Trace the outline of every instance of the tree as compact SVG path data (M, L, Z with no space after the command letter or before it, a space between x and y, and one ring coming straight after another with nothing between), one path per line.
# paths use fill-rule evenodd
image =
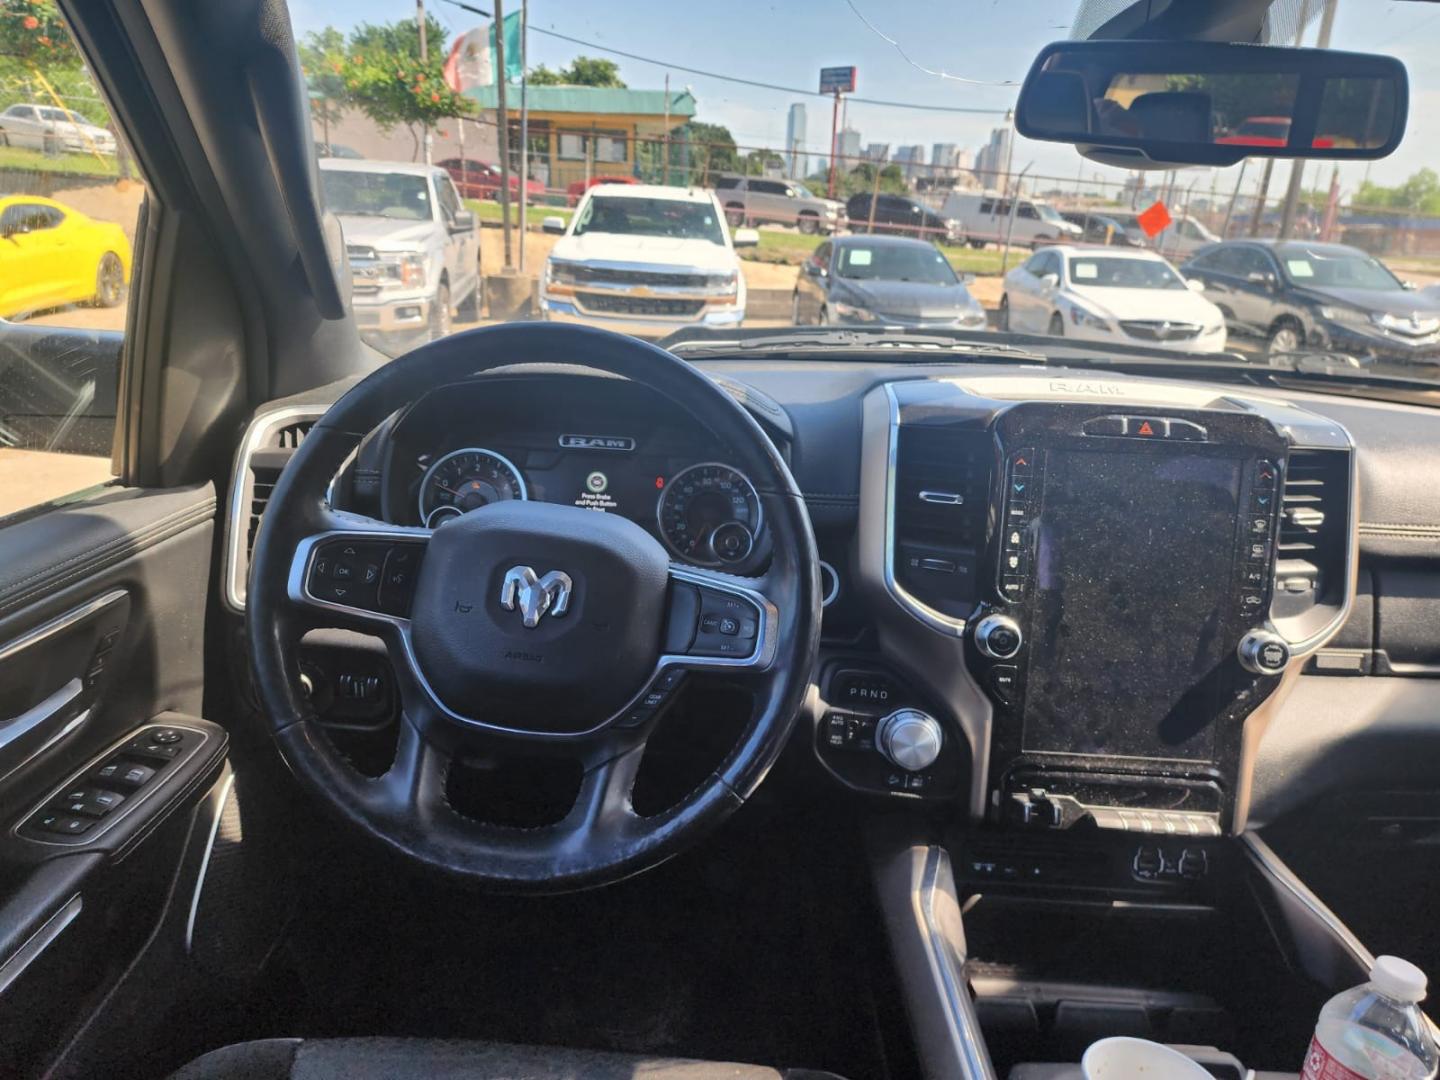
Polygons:
M411 131L417 157L420 146L419 131L441 120L470 114L474 107L470 99L451 90L443 79L443 65L446 54L446 31L434 17L427 15L427 61L420 62L418 26L412 18L385 25L361 24L345 40L332 28L308 35L301 49L302 66L311 87L320 93L340 93L338 98L326 98L327 107L355 107L386 131L401 123Z
M101 126L110 126L110 114L100 98L54 0L5 0L0 6L0 109L16 103L35 101L53 104L52 91L62 104Z
M54 0L6 0L0 14L0 57L12 58L27 66L60 67L74 68L80 66L81 60Z
M588 57L582 55L575 58L568 67L556 71L540 65L530 71L528 78L530 85L545 86L569 85L608 88L626 88L626 83L620 79L618 65L615 61Z
M1385 187L1369 181L1362 183L1351 204L1357 207L1390 208L1432 214L1440 214L1440 177L1433 169L1426 167L1413 174L1397 187Z
M717 173L740 171L739 157L734 138L725 126L693 121L682 126L678 138L690 143L693 167L703 184Z

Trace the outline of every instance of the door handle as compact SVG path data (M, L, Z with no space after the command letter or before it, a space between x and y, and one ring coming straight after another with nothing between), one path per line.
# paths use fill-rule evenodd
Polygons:
M0 779L0 783L83 725L91 714L88 708L72 716L47 736L40 731L65 715L81 696L84 686L82 679L76 676L44 699L17 716L0 723ZM38 733L43 740L33 748L16 746L32 733ZM11 763L4 760L12 747L24 757Z

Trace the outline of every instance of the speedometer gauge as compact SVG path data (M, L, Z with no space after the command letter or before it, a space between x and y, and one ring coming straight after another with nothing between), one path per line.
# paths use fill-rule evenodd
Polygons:
M761 525L761 508L755 488L745 475L732 467L718 463L703 463L686 468L669 480L658 502L657 515L661 536L668 547L681 558L703 565L744 562L752 550Z
M419 494L419 517L426 527L434 528L450 518L492 503L528 498L526 486L519 469L504 456L484 448L465 448L446 454L431 465L421 482Z

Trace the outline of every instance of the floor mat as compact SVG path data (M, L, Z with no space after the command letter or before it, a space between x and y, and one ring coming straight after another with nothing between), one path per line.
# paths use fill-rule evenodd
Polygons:
M277 1024L304 1035L445 1035L831 1069L853 1079L888 1076L879 1029L887 976L865 871L856 858L854 837L817 814L803 821L751 805L697 850L628 882L583 894L550 898L500 898L460 889L339 854L312 867L301 887L305 902L265 993Z

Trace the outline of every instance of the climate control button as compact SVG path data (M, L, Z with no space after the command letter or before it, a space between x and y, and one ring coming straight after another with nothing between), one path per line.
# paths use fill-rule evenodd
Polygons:
M1278 634L1263 630L1255 630L1246 634L1239 644L1237 651L1240 662L1246 670L1259 675L1278 675L1284 672L1289 663L1291 654L1288 644Z

